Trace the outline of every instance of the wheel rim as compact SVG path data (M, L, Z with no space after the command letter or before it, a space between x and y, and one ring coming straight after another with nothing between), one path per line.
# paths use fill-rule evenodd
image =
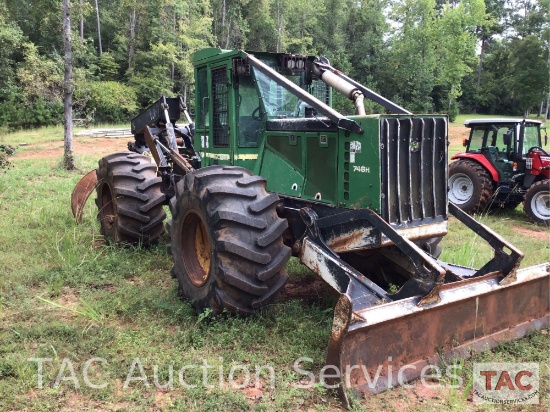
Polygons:
M538 219L545 220L550 220L550 192L544 191L534 195L531 201L531 208L534 214Z
M112 193L110 187L107 183L104 183L101 190L101 201L100 220L102 225L107 231L111 231L115 224L116 217L113 199Z
M449 200L455 204L459 205L463 204L467 202L472 198L474 191L474 186L472 180L466 175L461 173L457 173L450 177L449 182Z
M182 247L181 254L186 273L189 279L194 286L199 287L203 286L207 281L210 275L211 255L211 247L206 226L200 216L195 213L191 212L185 218L182 225L181 236L181 243Z

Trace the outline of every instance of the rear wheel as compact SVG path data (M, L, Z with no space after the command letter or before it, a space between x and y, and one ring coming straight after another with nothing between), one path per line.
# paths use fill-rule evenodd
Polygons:
M547 179L533 184L529 189L526 194L524 202L524 210L528 217L535 223L542 225L550 225L550 180Z
M449 192L448 196L450 201L467 213L475 213L484 211L488 206L493 195L493 184L492 179L488 171L482 166L476 162L465 160L459 160L450 164L449 169Z
M161 192L160 187L162 180L156 173L157 168L155 164L151 163L149 157L134 153L123 152L111 154L99 160L99 166L96 171L98 180L96 204L98 209L98 217L100 224L100 231L108 242L119 243L148 245L157 241L164 232L163 222L166 214L162 206L166 196Z
M174 260L173 274L178 280L181 293L191 301L196 310L200 311L209 308L216 314L226 310L232 313L246 314L254 311L270 302L282 288L288 279L284 266L290 255L290 249L283 244L282 233L287 227L287 221L278 217L275 208L279 199L277 195L267 193L265 189L265 179L252 175L250 171L237 167L212 166L193 172L176 184L176 196L169 202L173 218L167 224L171 239L170 252Z

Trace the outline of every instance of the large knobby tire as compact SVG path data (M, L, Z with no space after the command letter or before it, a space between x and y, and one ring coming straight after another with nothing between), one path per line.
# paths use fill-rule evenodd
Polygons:
M449 169L449 180L448 184L449 188L448 197L450 201L464 211L471 214L486 211L492 199L494 188L492 179L488 171L481 165L475 161L463 160L459 160L450 164Z
M173 218L167 225L171 238L170 252L174 260L173 274L178 280L181 294L191 302L198 312L211 308L214 315L226 311L239 314L251 313L270 302L289 280L284 267L292 252L283 243L282 234L288 225L287 221L278 217L275 207L279 200L278 195L266 193L266 180L243 168L227 166L211 166L192 172L176 184L176 196L170 200L170 208Z
M540 181L532 185L526 193L524 203L524 210L527 215L534 223L547 226L550 225L550 180L546 179L547 180Z
M121 152L109 155L99 160L99 166L96 171L98 180L96 204L98 209L98 219L100 223L100 229L107 242L136 245L149 245L157 241L164 232L163 222L166 216L163 206L166 197L160 190L162 179L157 174L157 166L146 156L130 152Z

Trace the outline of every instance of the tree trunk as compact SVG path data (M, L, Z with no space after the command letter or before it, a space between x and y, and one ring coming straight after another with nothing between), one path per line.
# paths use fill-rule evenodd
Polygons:
M63 161L65 169L70 170L75 169L73 151L72 120L72 98L73 94L72 73L72 58L71 35L70 8L70 0L63 0L62 6L63 20L63 33L64 55L64 157Z
M84 39L84 26L83 7L83 0L81 0L79 1L80 9L79 11L80 13L79 31L80 39Z
M230 34L231 22L231 18L229 18L228 27L227 33L228 32L225 45L225 49L229 49L230 39L231 39Z
M540 118L542 116L542 112L544 107L544 102L543 100L540 104L538 113L537 117Z
M482 38L481 41L481 48L479 60L478 69L477 84L477 88L479 89L481 81L482 67L484 54L486 42L486 38Z
M224 35L225 31L226 8L226 2L227 1L223 0L222 4L221 17L221 34L219 43L220 45L223 44ZM229 32L227 36L228 38L229 36Z
M277 54L282 48L282 40L284 24L284 14L281 12L280 7L280 2L277 2L277 34L278 32L276 43L276 50Z
M97 21L97 28L98 40L99 54L101 57L102 53L102 43L101 38L100 19L98 3L98 0L95 0L95 4Z
M546 105L545 120L549 120L550 118L550 93L548 93L547 98Z
M128 61L129 66L130 70L134 65L135 47L135 35L136 15L136 11L135 6L131 8L130 17L130 36L129 40Z

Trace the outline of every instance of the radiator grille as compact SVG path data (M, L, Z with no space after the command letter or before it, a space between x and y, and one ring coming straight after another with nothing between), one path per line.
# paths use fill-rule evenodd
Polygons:
M396 226L406 226L419 224L426 220L432 221L447 217L447 126L445 118L381 118L381 167L382 189L382 217L388 222Z
M213 109L213 122L212 126L213 138L213 143L214 147L229 147L229 127L228 104L228 82L226 70L226 67L212 69L212 87Z

